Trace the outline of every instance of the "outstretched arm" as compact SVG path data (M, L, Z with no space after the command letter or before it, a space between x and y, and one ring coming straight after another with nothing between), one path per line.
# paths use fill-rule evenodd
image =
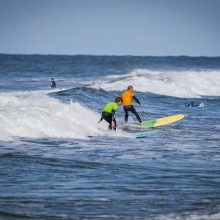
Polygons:
M137 98L136 96L133 96L133 98L140 106L141 104L141 103Z
M98 122L99 124L103 119L103 118L102 116Z
M114 110L112 110L112 121L116 118L114 116L116 111Z
M112 110L112 122L111 123L112 127L115 127L116 126L115 121L115 117L114 116L115 114L115 110Z

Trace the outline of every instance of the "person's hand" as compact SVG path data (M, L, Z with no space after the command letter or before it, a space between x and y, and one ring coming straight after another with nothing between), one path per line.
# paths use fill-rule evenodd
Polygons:
M142 107L142 103L140 101L140 107Z
M115 127L115 123L116 122L112 121L112 127Z
M96 123L100 123L101 122L101 118L100 120Z

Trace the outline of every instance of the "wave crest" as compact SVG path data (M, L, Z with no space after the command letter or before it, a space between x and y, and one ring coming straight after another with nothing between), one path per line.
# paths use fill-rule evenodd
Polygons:
M92 85L93 88L99 89L103 89L108 91L117 90L124 90L130 85L134 86L135 90L141 92L149 92L161 95L171 96L183 98L198 98L204 96L219 96L220 92L220 71L155 71L143 69L137 69L128 74L122 75L115 75L106 77L104 81L97 82Z
M87 138L87 136L92 135L103 134L103 131L97 125L97 121L99 118L99 114L84 106L76 102L63 103L58 100L40 92L23 92L19 93L0 93L0 140L10 140L16 138L41 138L45 137L60 138Z

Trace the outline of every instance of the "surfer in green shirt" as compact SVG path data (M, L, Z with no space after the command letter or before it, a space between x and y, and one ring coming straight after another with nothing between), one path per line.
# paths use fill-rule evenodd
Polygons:
M104 107L102 111L102 115L100 121L97 123L100 123L103 119L109 123L109 130L116 130L116 128L117 124L114 116L116 111L119 105L120 107L122 103L122 102L120 97L117 97L114 102L110 102Z

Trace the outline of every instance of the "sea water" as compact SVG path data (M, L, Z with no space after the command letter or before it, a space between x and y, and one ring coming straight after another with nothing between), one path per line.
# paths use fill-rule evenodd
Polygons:
M163 220L168 219L211 219L216 220L220 219L220 123L219 119L220 107L220 58L196 57L146 57L124 56L82 56L28 55L2 55L0 57L0 218L5 220L14 219L155 219ZM178 122L158 128L159 132L152 136L141 139L131 138L128 129L137 120L130 112L128 125L124 124L124 114L122 106L116 113L118 128L116 132L108 131L106 122L98 123L103 106L125 91L129 85L134 86L135 95L142 103L142 107L134 102L134 106L144 121L176 114L185 114L185 118ZM191 101L201 102L200 107L186 107ZM57 86L54 90L50 88L51 78L55 79Z

